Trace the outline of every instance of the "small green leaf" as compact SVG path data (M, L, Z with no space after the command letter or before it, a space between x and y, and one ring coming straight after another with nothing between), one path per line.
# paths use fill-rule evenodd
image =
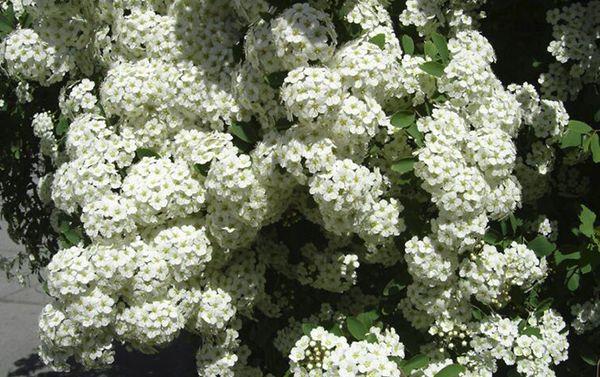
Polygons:
M341 326L337 323L335 323L328 331L333 334L337 336L343 336L343 332Z
M597 355L594 355L593 351L587 350L583 350L580 355L581 359L587 364L595 367L600 359Z
M585 134L592 131L593 130L590 126L583 122L575 120L571 120L568 125L568 129L581 134Z
M230 133L239 139L249 144L253 144L256 140L256 131L251 124L245 123L240 123L234 122L228 129Z
M572 147L578 147L582 145L582 134L572 130L568 129L562 137L561 140L560 146L563 150L564 149Z
M579 268L575 267L575 268L570 269L567 274L567 288L572 292L576 291L579 288L580 284L581 270L580 272Z
M346 320L347 329L354 338L359 341L364 339L366 334L368 330L364 324L360 321L357 319L353 317L348 317Z
M444 62L448 62L449 60L449 51L447 45L446 39L441 35L438 33L434 32L431 36L431 38L440 56Z
M443 75L444 71L444 67L441 63L437 62L431 61L430 62L426 62L420 65L421 70L431 75L436 77L440 77Z
M414 166L418 159L414 158L406 158L401 160L400 160L393 165L391 167L392 170L398 173L403 174L413 170Z
M399 111L395 113L391 117L390 121L393 126L399 128L404 128L408 127L415 122L415 115L413 112L407 111Z
M442 369L437 373L436 373L434 377L456 377L460 375L461 373L466 371L466 369L464 366L457 364L450 364Z
M596 163L600 163L600 136L597 134L599 133L595 133L591 136L590 141L590 149L592 153L592 158L595 164Z
M540 329L536 327L527 326L519 333L522 335L534 336L540 338L541 338L541 334Z
M55 131L58 137L62 136L66 134L69 128L69 126L68 119L64 116L60 115Z
M566 261L571 260L578 260L582 257L580 252L575 252L567 254L564 254L557 250L554 254L555 263L557 266Z
M135 153L137 158L140 159L144 158L145 157L151 157L160 158L160 156L158 153L151 149L147 148L138 148Z
M265 77L265 81L273 88L276 89L281 87L288 73L287 71L277 71L279 72L274 72L270 74Z
M194 166L194 170L198 171L197 172L203 176L207 176L208 173L210 169L211 163L209 162L210 163L202 164L195 164Z
M424 51L426 55L432 59L436 59L437 55L437 49L434 43L430 41L425 41L424 46Z
M581 205L581 211L579 215L580 222L579 229L583 234L589 238L593 237L594 231L594 224L596 220L596 214L587 207L585 205Z
M473 307L471 312L472 314L472 318L476 320L477 321L481 321L483 318L483 314L481 310L479 308Z
M419 354L407 360L403 360L399 363L401 368L405 375L409 375L411 371L419 369L426 367L429 363L429 357L425 355Z
M374 323L379 317L379 316L376 311L369 311L360 314L356 316L356 319L363 323L367 329L367 331L372 327Z
M413 55L414 53L414 48L415 48L413 39L409 36L407 35L403 35L401 39L402 47L404 52L409 55Z
M556 245L548 240L547 238L542 235L538 235L537 237L528 243L527 247L535 252L538 257L543 257L551 254L556 249Z
M416 123L414 123L407 128L405 130L413 139L415 143L419 148L423 147L424 144L423 139L424 141L423 135L418 129Z
M402 284L398 281L394 279L391 279L385 287L383 291L383 295L385 296L396 295L400 293L405 287L406 289L406 285Z
M70 229L66 230L68 231L63 232L64 237L72 244L70 245L76 245L80 242L81 238L80 234L74 230Z
M303 323L302 326L302 330L304 335L310 336L310 332L314 329L318 327L319 326L313 323Z
M369 42L376 45L381 49L383 50L385 46L385 40L386 42L385 34L379 34L369 39Z

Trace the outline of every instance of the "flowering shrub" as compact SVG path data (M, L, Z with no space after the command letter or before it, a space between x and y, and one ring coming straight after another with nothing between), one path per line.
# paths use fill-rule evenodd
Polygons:
M44 259L30 249L31 266L41 270L52 302L43 309L39 322L42 360L56 370L66 371L78 364L90 370L112 365L118 343L144 353L157 353L187 333L199 339L196 360L198 376L556 376L578 376L598 359L600 233L597 228L594 164L600 162L599 132L590 125L600 122L599 106L580 112L578 94L600 84L600 3L596 1L536 11L538 16L548 10L548 69L515 84L495 71L503 56L494 50L494 16L508 12L499 2L430 0L254 1L180 0L59 1L13 0L2 4L0 59L5 80L3 110L32 116L19 120L39 141L39 161L47 167L36 172L37 196L47 212L57 244Z

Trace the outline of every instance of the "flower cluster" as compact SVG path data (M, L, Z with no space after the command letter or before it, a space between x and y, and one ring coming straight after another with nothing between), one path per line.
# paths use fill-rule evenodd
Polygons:
M54 229L60 236L59 249L47 267L48 292L52 299L40 316L41 359L56 370L66 371L76 362L91 370L114 363L117 342L149 354L168 346L184 332L201 338L195 360L199 376L270 376L271 348L260 349L269 335L294 376L403 376L404 336L420 331L420 351L432 361L411 376L431 376L455 362L465 367L464 376L492 376L501 361L525 376L553 376L550 366L566 359L565 322L551 309L509 316L512 302L542 283L552 269L527 237L559 238L556 223L537 213L519 224L514 215L524 205L533 207L557 181L560 192L582 192L592 185L560 165L564 158L555 151L570 119L562 102L546 97L558 91L542 80L542 97L530 83L504 85L491 67L497 60L492 45L476 28L484 0L408 0L400 11L390 0L294 1L290 2L193 0L162 1L9 1L21 18L17 27L0 40L0 65L14 83L17 103L31 102L40 91L57 93L55 111L39 108L30 123L51 171L38 181L38 195L48 207ZM572 74L584 81L597 80L597 49L581 48L597 39L597 21L582 21L585 10L598 13L597 1L549 14L555 30L551 51L560 62L573 62ZM597 301L573 307L573 327L578 334L597 325ZM348 324L373 307L386 310L381 322L367 324L361 337ZM384 300L375 293L383 289L381 277L404 282L384 288L403 292ZM514 239L495 240L491 227L512 225ZM397 314L415 329L395 329L385 322ZM400 25L416 27L417 43L405 34ZM491 313L474 315L480 305ZM436 33L448 30L448 41ZM517 239L516 227L527 234Z

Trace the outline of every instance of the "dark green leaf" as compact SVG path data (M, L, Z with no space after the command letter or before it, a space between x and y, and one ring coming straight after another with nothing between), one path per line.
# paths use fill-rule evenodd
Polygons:
M594 235L594 224L596 220L596 214L587 207L585 205L581 205L581 211L579 215L580 222L579 229L583 234L590 238Z
M276 89L281 87L288 73L287 71L280 71L269 74L265 78L265 80L271 87Z
M413 39L409 36L407 35L403 35L401 39L402 46L404 53L408 54L409 55L413 55L414 53L414 43Z
M449 51L447 45L446 39L441 35L437 33L434 32L431 37L432 40L437 50L437 51L444 62L448 62L449 60Z
M81 239L80 235L75 231L71 229L64 233L65 238L73 245L77 245Z
M567 283L567 288L572 292L576 291L579 288L580 284L581 271L576 266L568 271L566 285Z
M437 57L437 49L433 42L429 41L425 41L424 45L424 49L425 55L426 55L431 58L434 59Z
M587 364L592 366L596 366L599 360L599 356L594 354L593 350L585 349L587 350L582 350L580 356L583 361Z
M457 364L450 364L435 374L435 377L454 377L458 376L463 372L467 370L464 366Z
M478 320L476 321L481 321L483 317L483 313L479 308L473 307L471 312L472 314L473 319Z
M194 165L194 169L200 174L203 176L207 176L209 170L211 165L210 162L209 163L203 164L196 164Z
M302 326L302 330L304 335L310 336L310 332L314 329L318 327L319 326L313 323L303 323Z
M379 34L369 39L369 42L374 44L378 46L379 48L383 50L385 46L385 40L386 42L385 34Z
M357 319L353 317L348 317L346 320L347 329L354 338L359 341L364 339L366 334L368 330L364 324L360 321Z
M405 129L405 130L413 139L415 143L418 147L422 147L424 145L423 138L423 134L419 131L417 126L414 122L412 125Z
M403 360L400 363L400 367L405 375L409 375L411 371L419 369L426 367L429 363L429 357L425 355L419 354L407 360Z
M147 148L138 148L135 153L137 158L140 159L144 158L145 157L151 157L160 158L160 155L155 151L151 149Z
M441 63L437 62L429 61L431 62L426 62L420 65L420 68L425 72L431 75L436 77L440 77L443 75L444 71L444 67Z
M547 238L542 235L540 235L528 243L527 247L535 252L538 257L543 257L551 254L556 249L556 245L548 240Z
M379 316L376 311L369 311L360 314L355 318L364 324L367 331L372 327L374 323L379 317Z
M568 125L568 129L578 133L583 134L590 132L593 130L590 126L583 122L575 120L571 120Z
M408 127L415 122L415 115L413 112L407 111L399 111L395 113L391 117L390 121L393 126L399 128L404 128Z
M65 117L61 115L56 126L56 127L55 131L58 137L65 135L67 133L69 126L68 119Z
M338 323L335 323L328 331L333 334L337 336L343 336L343 333L342 329Z
M600 109L599 109L595 112L594 117L594 121L596 122L600 122Z
M590 141L590 149L592 153L592 156L594 163L600 163L600 136L596 133L595 133L591 136Z
M521 332L520 330L520 334L523 335L534 336L540 338L541 338L541 333L538 327L525 326Z
M383 291L383 295L385 296L396 295L400 293L405 287L406 289L406 285L402 284L398 281L394 279L391 279L385 287Z
M575 252L568 254L564 254L559 251L554 252L555 261L555 265L559 265L565 261L570 260L578 260L582 257L580 252Z
M414 166L418 159L410 157L412 158L407 158L400 160L393 165L391 167L392 170L398 173L403 174L413 170Z
M234 122L228 129L230 133L239 139L247 143L252 145L257 140L256 131L253 125L248 123L240 123Z

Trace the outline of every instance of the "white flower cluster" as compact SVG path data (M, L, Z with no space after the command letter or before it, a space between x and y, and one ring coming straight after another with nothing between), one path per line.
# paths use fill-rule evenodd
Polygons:
M543 95L564 100L575 99L585 84L600 82L600 48L598 44L600 37L600 1L596 0L585 3L574 3L561 8L550 10L547 14L547 20L552 26L552 35L554 39L550 43L547 49L553 55L557 62L550 64L548 72L541 75L539 81Z
M484 370L490 375L497 370L496 360L501 360L508 365L516 365L516 370L521 374L528 377L539 376L556 376L555 372L549 367L553 364L557 364L566 359L568 346L567 337L568 332L563 331L566 325L561 316L551 310L547 310L540 316L531 315L528 319L517 319L513 320L494 315L483 321L474 329L470 344L473 349L462 358L457 358L468 366L479 364L475 369L481 374Z
M571 325L577 334L582 334L593 329L594 329L600 325L600 300L596 299L592 299L581 304L576 304L571 307L571 313L575 318Z
M385 377L398 377L402 375L397 365L390 357L404 358L404 347L393 329L383 331L375 326L370 329L368 335L374 336L373 342L363 341L357 341L349 344L346 338L332 334L320 326L311 330L309 335L305 335L299 339L291 350L289 357L291 361L290 369L295 377L321 376L344 377L370 376L375 375Z
M450 26L449 61L439 78L420 68L432 58L403 53L386 0L362 0L293 2L286 10L265 1L12 1L14 10L32 16L31 28L19 27L1 41L0 62L10 77L18 81L17 93L23 101L33 98L35 85L60 85L59 114L40 112L33 117L32 127L55 171L39 180L39 196L53 208L53 226L67 238L48 266L48 290L54 300L44 308L40 319L41 357L55 369L66 370L76 361L90 369L114 362L114 343L122 342L148 354L167 346L185 330L203 338L196 359L199 376L264 376L260 369L248 366L249 351L242 326L263 316L273 318L290 314L289 309L301 301L290 286L339 298L335 311L326 305L307 322L341 324L347 316L377 305L377 298L358 289L361 272L406 265L412 280L399 307L409 323L432 336L431 348L462 349L470 373L495 369L495 359L513 360L525 376L544 375L550 363L564 360L565 343L560 318L550 312L526 322L541 333L542 345L530 335L510 332L507 339L494 339L512 320L478 322L471 317L472 301L504 307L510 288L528 289L547 275L546 261L518 242L502 250L482 242L489 222L507 218L525 201L543 196L554 161L554 149L569 119L561 102L541 99L530 84L505 87L493 73L494 49L474 27L480 0L408 0L399 20L425 36L445 25ZM353 342L317 327L304 337L300 322L290 318L288 328L279 331L274 344L290 361L294 376L402 376L396 361L404 358L404 347L394 329L371 328L363 341ZM420 109L409 134L393 126L390 115L407 106ZM416 203L428 229L408 229L401 212ZM515 141L523 125L530 127L537 139L518 157ZM393 164L415 157L413 184L402 186L403 177ZM445 350L424 373L432 375L452 361ZM284 233L296 233L297 246L280 239ZM550 236L545 221L536 230Z

